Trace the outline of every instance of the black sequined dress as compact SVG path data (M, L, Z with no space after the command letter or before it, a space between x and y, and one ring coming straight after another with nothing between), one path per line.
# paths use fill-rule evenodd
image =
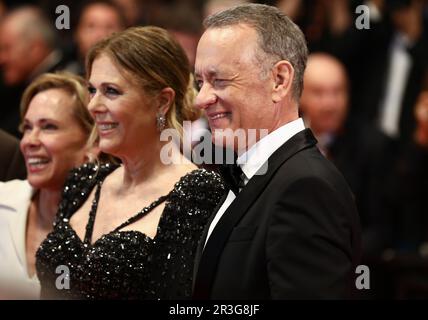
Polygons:
M159 199L111 232L104 235L91 245L92 232L102 180L117 167L109 164L99 166L88 164L73 171L66 184L53 230L42 243L36 254L36 266L42 289L41 298L78 299L187 299L191 297L192 276L195 252L200 237L209 217L225 191L221 178L216 174L203 169L195 170L181 178L170 193ZM139 231L119 231L125 226L141 218L165 200L165 208L160 219L154 240ZM80 239L69 223L70 218L86 200L94 187L97 188L89 217L84 241ZM65 276L68 272L69 278Z

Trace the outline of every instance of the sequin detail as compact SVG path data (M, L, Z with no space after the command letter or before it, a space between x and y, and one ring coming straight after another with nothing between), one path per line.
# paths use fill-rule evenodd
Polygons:
M83 242L69 224L70 217L86 200L95 186L100 185L107 175L118 167L115 165L105 164L98 166L91 163L72 171L66 184L53 230L42 243L36 254L36 266L42 289L42 298L77 299L189 299L191 295L194 255L200 238L206 223L225 191L223 183L218 174L201 169L193 171L180 179L175 185L174 189L163 199L156 201L165 201L165 207L159 222L156 237L152 239L138 231L118 231L123 227L136 221L149 212L156 202L145 208L111 232L102 236L91 245L90 240L91 230L87 230L88 239ZM54 272L59 265L66 265L70 271L69 279L70 289L57 289L56 284L59 274ZM89 229L92 222L88 219Z

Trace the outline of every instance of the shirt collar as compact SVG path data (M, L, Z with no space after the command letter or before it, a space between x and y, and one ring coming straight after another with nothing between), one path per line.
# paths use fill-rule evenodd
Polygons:
M268 164L267 160L274 152L293 136L299 132L305 129L305 126L302 118L299 118L286 124L275 130L264 137L255 144L246 152L237 158L237 163L241 168L248 182L256 173L260 175L267 173Z

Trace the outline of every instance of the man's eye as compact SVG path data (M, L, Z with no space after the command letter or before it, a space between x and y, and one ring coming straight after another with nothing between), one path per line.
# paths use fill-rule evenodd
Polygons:
M201 89L203 85L203 81L201 80L195 80L195 84L197 89L199 90Z
M227 82L227 80L223 79L214 79L213 82L214 86L224 86Z

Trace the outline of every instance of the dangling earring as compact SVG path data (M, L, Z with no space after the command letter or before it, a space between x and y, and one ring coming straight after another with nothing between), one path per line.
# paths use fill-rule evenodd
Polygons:
M166 120L165 116L161 113L158 113L156 118L157 124L157 128L159 132L162 132L164 129L166 125Z

